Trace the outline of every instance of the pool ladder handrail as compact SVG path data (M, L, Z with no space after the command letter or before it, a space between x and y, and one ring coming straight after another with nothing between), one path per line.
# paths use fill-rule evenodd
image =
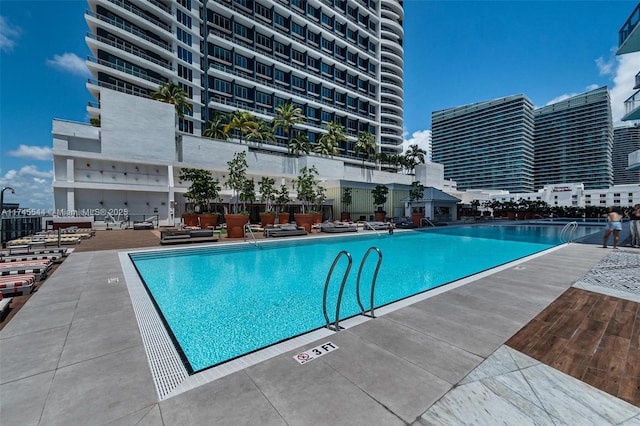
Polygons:
M323 312L326 323L326 328L338 332L342 329L339 324L341 301L347 279L352 266L352 255L347 251L343 250L336 256L328 273L325 283L323 295ZM370 247L367 251L361 262L357 278L356 293L358 303L362 311L361 314L375 319L374 310L374 292L378 274L382 260L382 254L379 248L375 247ZM343 277L336 304L336 315L333 325L330 321L327 312L327 296L329 283L334 270L337 263L342 256L346 256L348 260L348 265ZM375 250L378 254L378 260L372 281L370 315L367 314L362 304L359 291L361 274L368 255Z
M338 254L334 260L326 278L323 295L323 312L326 323L326 328L335 331L340 331L339 320L339 316L341 301L346 281L352 265L352 259L351 255L348 251L342 250ZM348 261L348 265L343 277L338 296L336 307L336 312L335 321L332 328L327 312L327 295L329 283L334 269L338 261L343 255L347 257Z
M378 236L382 237L382 235L379 231L379 230L373 227L368 221L363 221L364 225L366 225L366 228L375 232L379 235Z
M361 314L375 319L374 308L374 292L378 274L383 257L380 249L372 245L367 251L361 262L358 273L357 277L356 288L356 293L357 301L361 309ZM371 293L370 298L370 314L367 314L363 305L362 304L360 296L360 284L361 274L366 260L369 254L375 250L378 255L378 259L372 281Z
M561 242L566 243L571 243L573 240L573 236L579 224L575 221L573 221L566 224L565 224L560 233L559 239L560 237Z
M428 218L424 217L420 219L420 221L421 227L426 221L426 223L430 225L428 226L435 227L435 224Z
M255 244L257 248L258 247L258 243L254 233L253 232L249 223L246 223L243 228L244 240L246 243L247 241L247 229L253 240L253 244ZM248 242L251 243L251 241Z

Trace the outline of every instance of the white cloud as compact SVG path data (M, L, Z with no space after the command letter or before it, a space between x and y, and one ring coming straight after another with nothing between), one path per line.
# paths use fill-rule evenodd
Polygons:
M602 57L597 58L595 61L600 75L604 76L605 75L611 75L614 71L616 63L615 58L615 51L612 51L612 55L609 60L606 60Z
M52 170L40 170L34 165L23 166L20 170L10 170L0 177L0 187L11 187L15 190L15 194L5 190L4 197L4 203L19 203L22 208L46 210L52 209L53 203L52 178L53 174Z
M90 76L91 74L88 69L84 60L79 57L73 53L65 53L61 55L54 55L53 59L48 59L47 64L55 68L59 69L63 71L67 71L73 74L84 76Z
M42 146L30 146L21 144L17 150L8 151L6 155L17 157L37 160L46 161L52 159L52 150L50 147Z
M19 36L21 35L22 31L19 27L12 25L4 16L0 16L0 50L7 52L13 51L13 49Z
M431 162L431 130L428 129L424 130L419 130L414 132L408 140L406 132L403 136L403 153L407 151L408 147L411 145L417 144L419 148L423 149L427 152L427 156L426 160Z

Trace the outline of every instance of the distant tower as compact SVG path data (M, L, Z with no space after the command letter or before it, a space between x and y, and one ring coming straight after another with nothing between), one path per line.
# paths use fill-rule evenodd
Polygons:
M613 153L612 158L614 185L632 184L636 184L640 183L640 169L634 170L627 170L629 163L629 154L640 149L640 128L637 124L632 126L614 127L614 134Z
M444 165L444 178L456 180L458 190L480 188L507 190L513 192L529 192L533 190L533 166L534 156L533 141L534 123L532 102L525 96L520 94L478 103L432 112L432 157L433 161Z
M535 134L534 138L535 154L535 188L539 189L548 184L565 183L584 183L585 189L598 189L610 187L613 183L612 161L613 129L609 92L606 86L538 109L534 112L535 120Z

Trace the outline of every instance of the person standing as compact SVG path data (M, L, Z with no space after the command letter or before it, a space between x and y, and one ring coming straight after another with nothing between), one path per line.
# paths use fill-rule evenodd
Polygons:
M614 207L610 207L607 216L609 224L608 225L603 238L603 248L607 248L608 239L612 232L614 236L613 241L613 249L618 249L619 235L622 228L621 222L622 216Z
M640 247L640 204L636 204L627 213L627 217L629 218L630 222L631 245L636 248Z

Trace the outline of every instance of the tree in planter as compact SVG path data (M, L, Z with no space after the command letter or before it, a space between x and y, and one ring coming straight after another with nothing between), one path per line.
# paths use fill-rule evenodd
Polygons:
M227 162L228 168L228 176L226 182L227 187L233 191L234 203L232 213L238 213L239 202L240 198L240 193L243 189L247 178L246 174L248 166L246 159L246 152L242 151L241 152L237 152L231 160Z
M322 207L326 198L326 189L317 182L316 183L315 191L315 195L313 203L313 210L310 211L310 213L314 214L315 218L314 223L322 223Z
M192 112L192 106L188 101L188 96L181 86L174 82L170 81L159 86L158 91L151 93L151 99L157 100L174 105L177 113L180 118L184 118L184 111Z
M345 187L343 190L342 195L342 200L343 212L341 212L341 220L344 221L350 220L350 216L349 207L351 204L353 199L352 196L352 188Z
M185 168L181 170L179 177L182 180L192 182L184 196L191 201L197 206L200 213L211 213L211 202L220 202L221 200L219 196L221 189L218 181L213 178L210 171L202 169L190 168ZM210 219L210 224L217 225L217 212L214 213L216 217ZM209 225L202 223L202 217L200 226L204 227ZM190 225L195 225L198 223L190 223Z
M289 195L289 191L286 185L282 184L280 187L280 189L275 196L275 202L278 208L279 223L289 223L289 218L288 205L291 201Z
M256 199L255 190L255 183L254 179L248 179L248 178L244 180L241 190L239 194L240 201L242 204L242 211L239 213L245 214L249 214L249 210L247 208L247 203L251 207L255 203Z
M265 203L265 213L274 213L273 208L273 201L277 194L277 191L275 187L275 180L269 177L263 176L259 184L260 202Z
M388 188L386 185L382 185L378 184L372 192L372 194L374 201L374 205L377 206L377 210L375 214L376 221L384 221L386 214L383 210L383 206L387 200Z
M413 224L417 226L421 226L422 218L425 216L424 207L413 206L413 202L417 201L422 199L424 195L424 186L418 181L413 181L409 193L410 205L412 205L412 219Z
M294 187L297 193L297 198L301 201L302 209L302 213L309 211L312 204L316 198L316 181L315 177L319 174L314 165L310 168L306 167L301 168L299 174L298 178L294 180Z
M313 221L313 216L311 213L310 208L316 199L317 195L316 186L317 186L316 179L318 172L314 165L310 168L306 167L301 168L299 174L298 178L294 180L294 187L297 192L297 197L302 206L302 213L294 215L297 224L304 227L307 232L311 232L311 228Z

